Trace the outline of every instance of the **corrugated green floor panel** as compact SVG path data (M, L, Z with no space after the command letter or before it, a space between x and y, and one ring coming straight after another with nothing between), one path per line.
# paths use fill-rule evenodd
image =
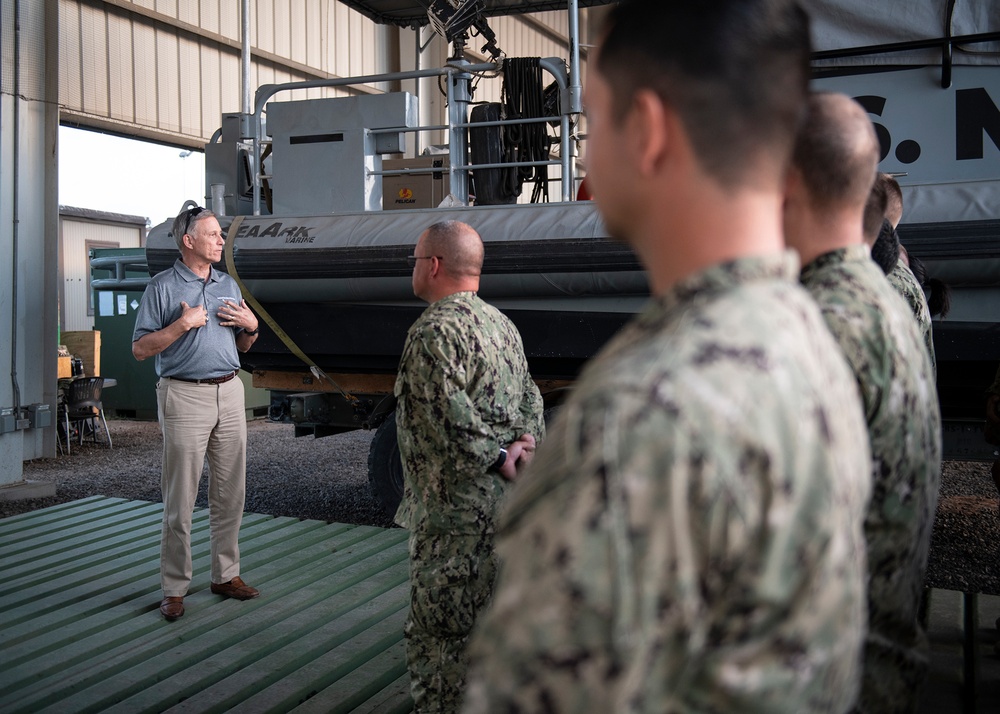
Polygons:
M411 710L402 634L408 596L406 531L246 514L241 533L242 576L262 592L261 598L243 603L210 594L208 513L200 508L195 514L192 542L195 575L182 619L169 624L158 614L161 504L96 497L0 520L0 712L223 712L235 709L248 712L407 712Z
M246 514L240 536L244 578L263 592L259 599L245 602L223 599L209 591L209 547L207 511L196 511L192 536L195 574L184 617L170 624L158 615L160 504L95 497L0 520L0 713L185 712L405 713L412 710L402 634L408 599L406 531ZM919 713L1000 711L1000 636L993 624L1000 616L1000 596L978 596L975 627L969 630L962 593L935 590L930 602L931 666Z

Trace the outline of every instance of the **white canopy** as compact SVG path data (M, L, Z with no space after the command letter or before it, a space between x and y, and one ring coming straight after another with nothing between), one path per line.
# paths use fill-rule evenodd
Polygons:
M995 0L956 0L949 28L947 0L908 0L904 2L872 2L868 0L802 0L812 19L814 49L819 52L849 48L937 39L1000 32L1000 4ZM821 61L820 65L848 66L941 64L942 49L920 49ZM953 62L957 65L1000 65L1000 41L954 45Z

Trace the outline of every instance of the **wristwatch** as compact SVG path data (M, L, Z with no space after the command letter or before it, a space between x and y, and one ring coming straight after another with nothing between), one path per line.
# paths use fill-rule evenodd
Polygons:
M252 336L257 335L259 332L259 325L258 328L252 331L245 329L243 331L245 335Z
M507 460L508 452L505 447L500 447L500 452L498 457L492 467L495 470L499 471L503 466Z

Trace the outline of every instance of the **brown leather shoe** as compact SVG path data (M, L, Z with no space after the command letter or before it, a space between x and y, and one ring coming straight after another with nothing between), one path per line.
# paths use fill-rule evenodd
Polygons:
M173 621L183 616L184 612L183 597L172 596L170 597L164 597L160 604L160 612L167 621Z
M260 594L258 590L244 583L241 578L237 576L228 582L219 584L213 583L210 588L212 593L234 598L240 600L247 600L256 598Z

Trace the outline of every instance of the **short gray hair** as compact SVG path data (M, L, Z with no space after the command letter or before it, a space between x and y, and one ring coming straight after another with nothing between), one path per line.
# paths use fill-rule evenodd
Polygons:
M189 209L186 209L176 216L172 224L171 234L175 241L179 250L183 250L183 236L190 232L190 227L202 219L215 216L214 212L206 208L195 206Z

